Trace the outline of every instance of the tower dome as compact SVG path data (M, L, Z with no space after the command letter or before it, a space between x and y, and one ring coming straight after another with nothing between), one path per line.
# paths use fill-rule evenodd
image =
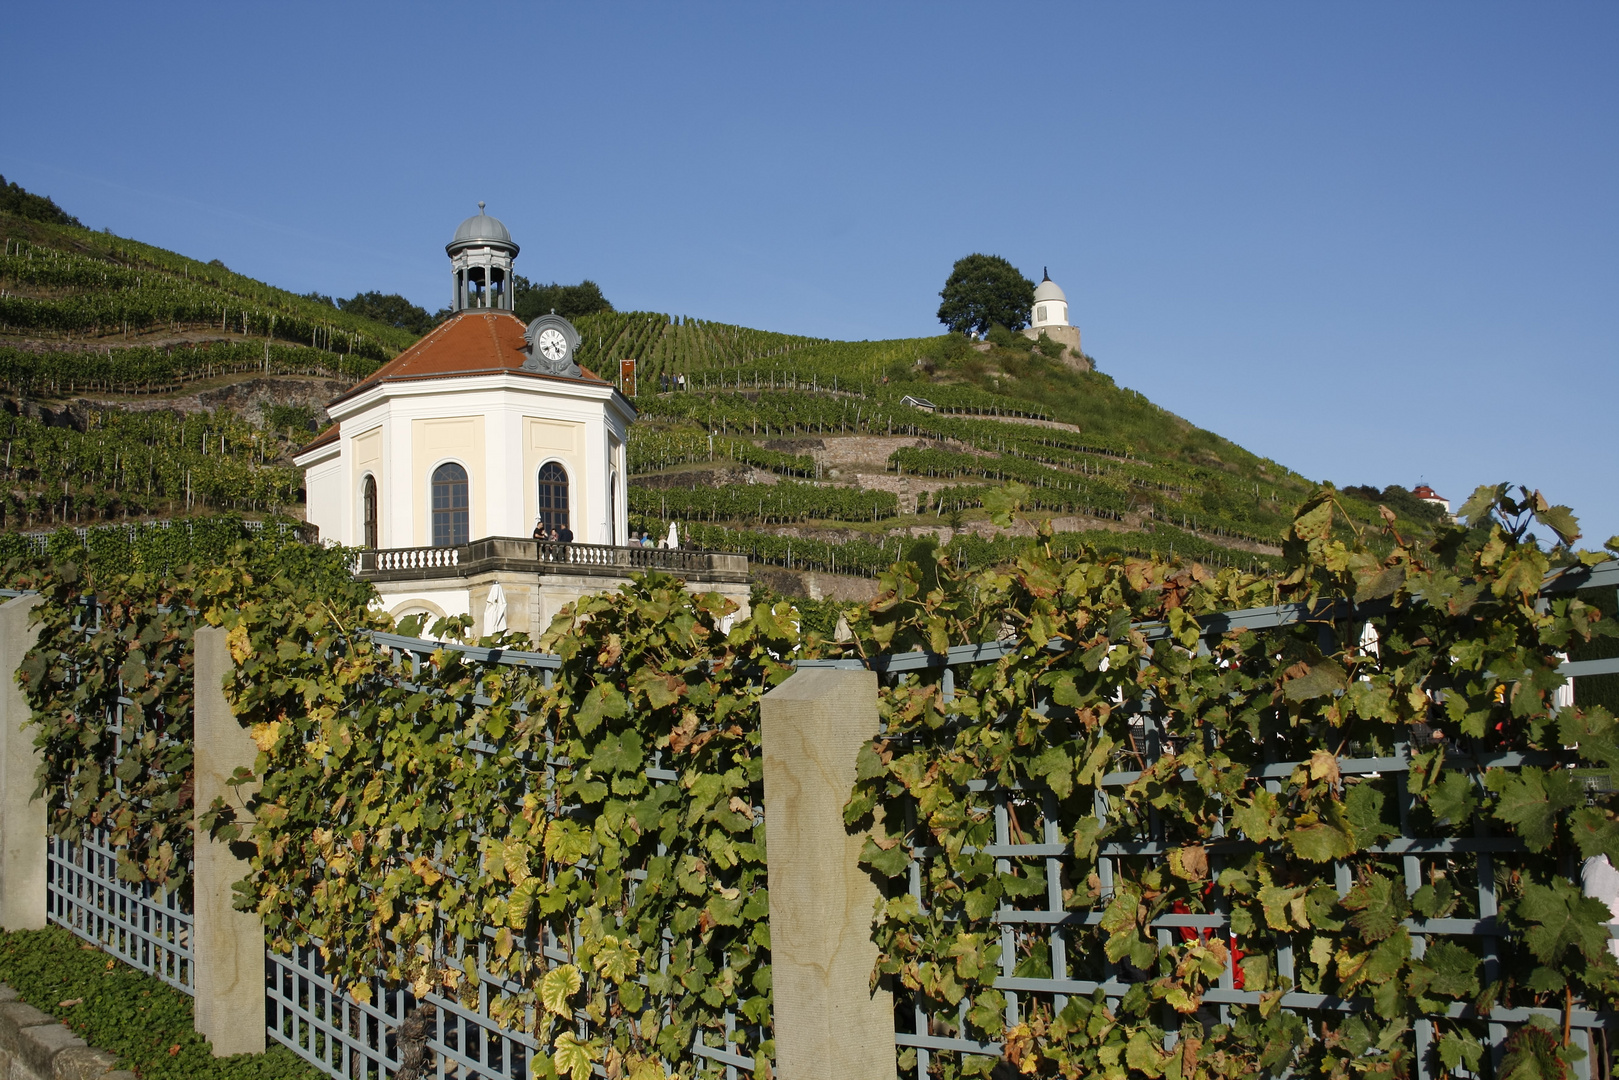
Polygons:
M447 253L453 256L457 250L470 246L486 244L508 247L515 258L519 246L512 242L510 233L500 220L484 213L485 203L479 202L479 213L464 220L457 229L452 240L446 247Z
M1068 306L1064 291L1049 278L1049 272L1045 270L1042 282L1035 288L1031 327L1037 330L1044 327L1069 325Z
M501 221L484 213L486 203L479 201L479 213L464 220L445 249L452 262L454 292L451 309L458 312L469 308L511 310L514 304L510 287L513 261L520 250Z

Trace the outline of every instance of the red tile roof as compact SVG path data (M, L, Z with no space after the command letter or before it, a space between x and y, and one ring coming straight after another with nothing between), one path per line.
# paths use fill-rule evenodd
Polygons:
M372 374L333 401L342 401L382 382L402 382L508 371L540 379L550 379L558 377L520 370L528 355L524 350L526 324L507 311L465 311L452 317ZM605 380L582 368L581 381L603 384Z

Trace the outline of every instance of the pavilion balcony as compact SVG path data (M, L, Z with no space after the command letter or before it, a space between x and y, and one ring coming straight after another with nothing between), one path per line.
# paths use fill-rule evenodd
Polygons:
M732 582L740 584L748 582L748 558L743 555L695 550L553 542L511 537L486 537L461 546L367 549L359 552L358 574L373 581L463 578L492 571L515 571L539 575L582 576L622 579L635 572L661 571L706 582Z

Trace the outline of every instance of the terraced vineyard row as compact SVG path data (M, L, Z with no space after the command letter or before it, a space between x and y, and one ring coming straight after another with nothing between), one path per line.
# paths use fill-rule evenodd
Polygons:
M299 502L302 471L276 462L289 445L272 432L262 431L230 413L178 415L166 412L145 413L109 411L95 414L88 431L49 426L26 416L0 417L0 526L10 529L102 520L121 516L192 513L209 508L272 512Z
M896 536L881 540L828 541L690 522L682 528L683 544L708 550L746 554L755 562L797 570L875 577L884 572L917 541ZM1259 573L1279 568L1281 560L1276 557L1234 551L1173 528L1161 527L1152 534L1114 532L1105 530L1058 533L1052 537L1052 550L1070 558L1084 547L1100 553L1144 557L1157 554L1198 561L1213 567L1235 566ZM1004 564L1015 559L1026 538L1008 536L986 539L970 532L955 536L944 548L961 567L976 568ZM638 514L631 519L632 531L654 533L661 527L658 518Z
M747 388L820 385L878 382L894 363L909 364L924 354L937 339L924 338L850 342L770 332L733 325L645 312L615 312L584 315L575 322L583 337L579 362L603 375L616 374L619 359L636 358L642 387L656 389L661 376L685 375L690 390L704 384L716 389L721 385L734 386L738 375Z
M251 374L319 376L359 380L378 368L378 361L354 354L338 354L318 349L261 342L245 343L214 342L170 347L134 346L65 352L36 352L0 346L0 388L17 394L134 393L166 392L191 381L227 375Z
M641 379L651 386L662 376L725 367L764 357L783 357L820 340L656 313L636 312L603 312L580 317L575 323L582 336L577 362L605 377L616 377L619 359L637 358Z
M1256 532L1250 523L1266 524L1270 513L1258 511L1239 519L1224 515L1210 515L1160 491L1153 495L1152 486L1115 474L1086 478L1075 477L1071 472L1013 456L985 457L942 450L902 448L889 457L899 472L924 477L955 478L977 477L989 480L1017 480L1033 489L1025 502L1028 507L1054 511L1070 511L1118 519L1127 511L1149 510L1152 516L1180 522L1185 527L1247 542L1277 544L1280 532ZM982 507L984 487L977 485L953 487L932 492L929 501L943 510ZM1203 502L1209 501L1210 485L1197 488Z
M902 472L945 478L981 477L987 480L1018 479L1040 490L1037 497L1046 507L1111 517L1150 507L1160 519L1185 521L1190 528L1248 541L1276 544L1297 494L1222 471L1186 463L1145 461L1088 434L981 419L926 414L891 397L790 390L737 393L671 393L640 398L637 404L643 416L719 433L755 438L858 434L922 436L963 445L994 457L937 449L905 449L891 459ZM1376 522L1375 509L1348 502L1366 524Z
M730 485L718 488L687 488L649 489L630 486L630 511L646 515L656 514L661 520L787 524L814 521L876 522L898 514L898 497L889 492L783 481L773 484Z
M709 435L697 430L660 428L642 424L631 428L628 445L628 465L632 475L643 474L683 464L729 460L758 467L781 475L807 477L815 476L815 463L811 457L761 448L747 440Z
M90 254L6 237L0 257L0 330L61 335L101 336L161 329L173 332L213 329L221 333L262 336L384 362L415 339L409 332L351 315L224 270L140 245L101 243L103 250ZM98 234L61 226L58 231L98 238ZM82 241L84 237L71 234L60 239Z
M294 312L250 305L205 285L198 285L149 271L135 284L108 291L69 291L66 295L46 298L10 294L0 295L0 331L24 331L96 337L160 328L172 332L206 329L308 343L309 347L354 354L380 361L389 359L396 351L362 333ZM19 258L0 259L0 281L15 282Z
M153 270L192 284L210 288L251 305L274 308L353 332L366 334L396 350L415 341L415 334L343 312L324 304L232 271L217 263L204 262L125 238L68 226L50 226L0 217L0 253L36 264L31 274L65 274L62 285L91 291L122 287L133 273L137 282Z

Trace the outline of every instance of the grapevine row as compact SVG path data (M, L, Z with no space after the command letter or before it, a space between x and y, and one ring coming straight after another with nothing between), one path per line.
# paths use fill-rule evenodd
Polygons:
M774 484L731 485L719 488L629 489L631 512L687 521L740 521L767 524L784 524L815 520L854 521L878 521L898 514L898 497L890 492L782 481Z
M0 346L0 388L16 394L135 393L167 392L190 381L239 374L322 376L356 381L376 371L378 361L358 355L333 353L308 347L263 343L212 342L172 347L134 346L87 350L36 352Z

